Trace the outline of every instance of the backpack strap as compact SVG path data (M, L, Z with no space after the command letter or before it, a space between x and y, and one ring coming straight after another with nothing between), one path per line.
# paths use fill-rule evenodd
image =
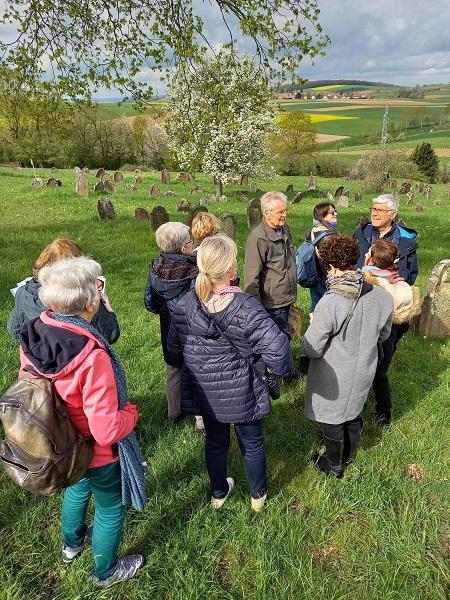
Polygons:
M313 246L316 247L319 242L326 237L333 234L335 232L331 231L324 231L314 238L314 240L310 240L310 244L311 242Z

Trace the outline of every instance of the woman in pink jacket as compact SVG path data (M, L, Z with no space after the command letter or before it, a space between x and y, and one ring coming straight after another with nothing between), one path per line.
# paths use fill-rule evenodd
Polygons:
M127 401L124 372L108 344L89 323L99 308L100 297L96 280L101 274L100 264L83 256L59 261L41 270L39 277L41 285L39 292L40 300L51 308L29 323L21 331L21 375L52 378L57 393L66 403L70 420L84 437L94 437L93 456L84 478L65 490L62 511L62 561L70 563L79 556L92 536L93 553L95 564L93 579L100 585L132 578L143 563L143 557L139 555L118 557L118 549L124 524L127 501L131 499L124 470L130 444L137 444L133 432L138 416L137 407ZM91 494L96 501L93 528L87 527L86 517ZM137 446L138 468L143 471L145 467Z

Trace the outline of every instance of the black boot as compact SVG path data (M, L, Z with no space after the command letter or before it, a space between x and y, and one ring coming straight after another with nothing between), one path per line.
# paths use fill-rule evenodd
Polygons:
M325 453L320 456L316 454L313 459L316 467L327 475L337 478L341 478L343 474L343 448L344 444L342 439L332 439L324 436L323 440L325 444Z
M362 433L363 425L363 418L360 416L355 419L345 424L344 439L343 464L347 466L354 462Z

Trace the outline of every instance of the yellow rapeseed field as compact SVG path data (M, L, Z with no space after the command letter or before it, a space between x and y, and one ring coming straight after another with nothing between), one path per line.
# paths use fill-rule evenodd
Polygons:
M308 113L310 116L313 123L323 122L326 121L349 120L359 119L360 117L351 116L353 117L337 115L329 114L314 114Z

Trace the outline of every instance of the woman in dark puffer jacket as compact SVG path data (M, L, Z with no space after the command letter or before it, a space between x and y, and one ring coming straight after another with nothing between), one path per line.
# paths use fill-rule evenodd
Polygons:
M220 509L235 485L233 479L227 476L227 456L230 440L230 424L234 423L251 491L251 506L256 512L263 507L267 493L266 461L262 427L262 419L271 413L271 404L267 386L263 378L266 369L279 376L290 372L292 366L289 341L255 298L230 285L230 281L236 276L236 261L237 251L235 243L225 235L220 234L204 240L198 251L197 264L199 269L195 289L184 296L177 305L173 315L167 346L171 363L182 368L181 383L181 409L184 414L199 414L203 416L206 431L205 456L212 492L211 505L213 509Z

